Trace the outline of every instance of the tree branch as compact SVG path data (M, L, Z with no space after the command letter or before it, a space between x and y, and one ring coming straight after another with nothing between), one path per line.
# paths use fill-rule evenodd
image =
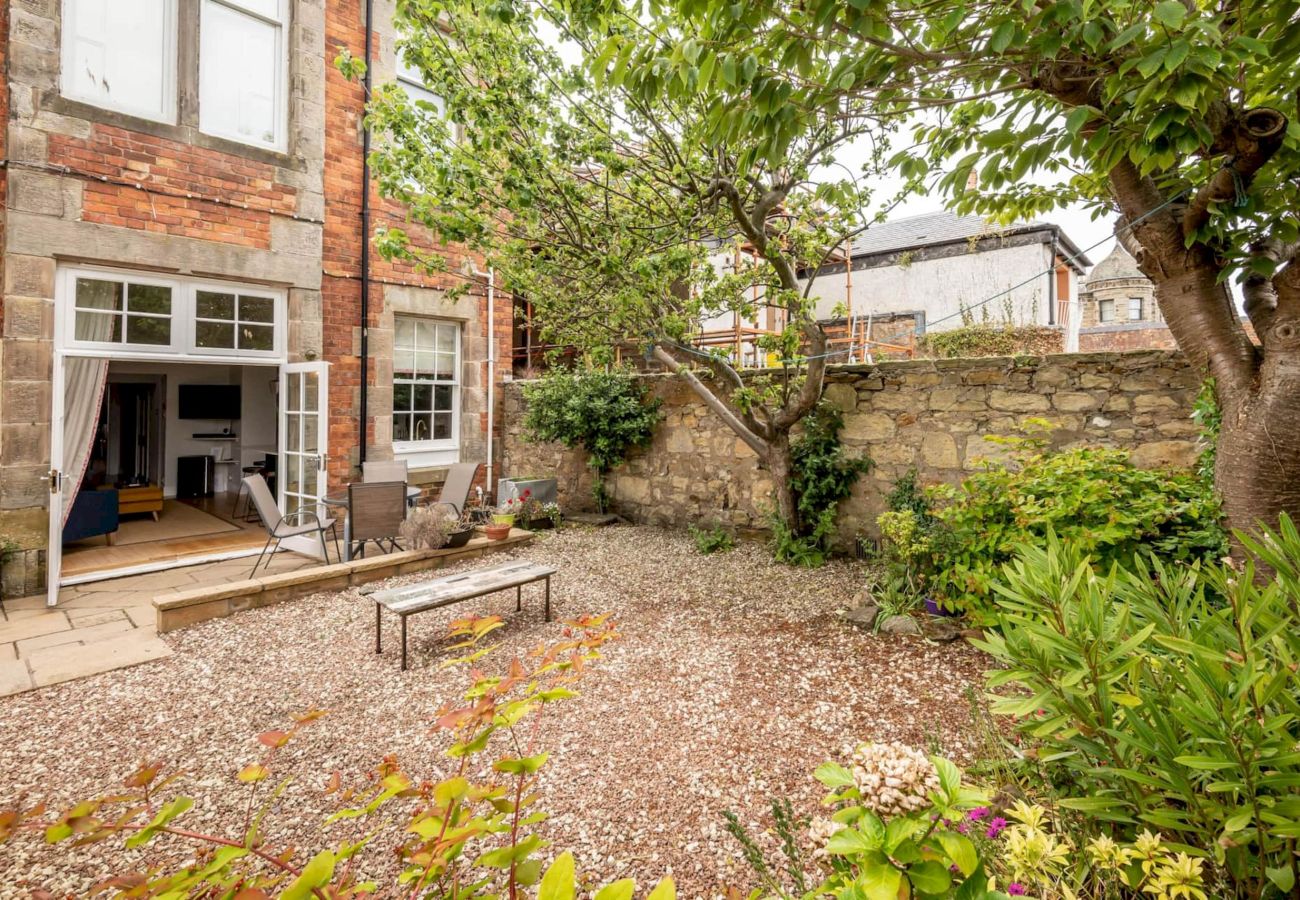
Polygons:
M1209 222L1211 205L1232 200L1249 186L1255 175L1274 155L1280 147L1288 124L1286 116L1275 109L1259 106L1229 119L1210 152L1215 156L1224 155L1228 159L1198 191L1191 201L1182 223L1183 237L1191 237Z
M752 449L762 458L766 458L769 449L765 441L753 431L715 394L709 389L689 367L681 363L662 346L655 344L654 355L664 365L681 376L710 409Z

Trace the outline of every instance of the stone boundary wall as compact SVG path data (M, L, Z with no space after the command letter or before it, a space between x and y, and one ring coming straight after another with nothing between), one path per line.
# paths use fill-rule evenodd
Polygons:
M1084 445L1126 448L1141 467L1190 467L1199 452L1196 426L1189 415L1202 378L1176 351L1037 356L1033 357L906 361L832 368L827 377L825 397L846 413L842 439L850 455L869 455L875 465L840 508L839 544L848 548L857 533L875 534L874 522L894 481L916 465L923 483L956 482L988 461L1006 457L1006 448L991 438L1013 435L1024 419L1037 416L1054 424L1051 441L1057 447ZM663 419L649 447L635 453L608 478L615 511L634 521L679 527L713 519L740 530L765 528L771 483L755 456L675 375L650 375L653 392L663 399ZM560 503L568 510L591 508L591 477L581 453L553 444L530 444L523 439L523 381L504 385L502 476L559 476Z

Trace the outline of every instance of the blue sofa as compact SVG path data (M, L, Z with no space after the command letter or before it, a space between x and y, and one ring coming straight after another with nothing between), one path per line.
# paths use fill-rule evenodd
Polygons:
M119 514L118 491L113 489L97 490L83 488L77 493L63 529L62 538L64 543L107 534L108 544L112 544L119 525Z

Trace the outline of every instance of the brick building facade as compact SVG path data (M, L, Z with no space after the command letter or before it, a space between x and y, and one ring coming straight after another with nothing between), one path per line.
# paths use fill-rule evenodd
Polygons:
M67 359L108 359L108 370L140 381L161 372L227 372L231 384L243 383L243 402L281 403L285 367L318 368L328 387L317 408L328 424L319 473L321 490L353 480L362 459L406 458L415 483L434 487L451 461L488 461L487 360L509 371L510 299L499 297L495 333L490 337L484 290L450 303L442 295L455 276L428 278L369 254L368 318L362 323L363 88L338 74L332 61L344 47L363 57L367 30L365 0L0 0L0 52L5 53L5 170L0 175L3 287L3 404L0 408L0 531L21 549L5 568L6 593L32 592L43 584L52 455L64 456L55 427L74 398L55 399ZM370 50L375 84L392 79L397 68L392 0L374 0ZM371 226L402 220L402 211L370 189ZM170 458L155 474L169 494L177 488ZM403 361L396 393L400 409L394 416L395 352ZM175 448L186 446L191 434L177 432ZM295 483L309 495L305 467Z

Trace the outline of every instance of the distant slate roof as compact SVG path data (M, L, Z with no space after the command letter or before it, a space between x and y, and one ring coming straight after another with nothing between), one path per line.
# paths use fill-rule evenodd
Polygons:
M895 219L871 226L853 241L851 255L855 258L965 242L973 238L993 238L1042 232L1045 239L1055 236L1059 242L1062 255L1073 259L1075 269L1081 272L1092 263L1067 236L1054 224L1043 222L1014 223L1008 226L995 225L976 215L962 216L946 211Z

